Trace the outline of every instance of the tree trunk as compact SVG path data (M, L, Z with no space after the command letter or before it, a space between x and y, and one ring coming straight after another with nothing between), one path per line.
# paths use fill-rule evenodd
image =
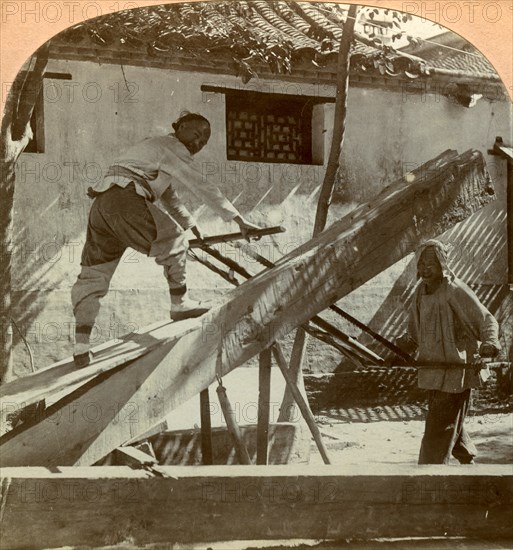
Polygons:
M12 376L12 338L11 323L12 313L11 290L12 236L16 162L31 138L30 120L43 80L44 72L47 64L49 51L49 42L37 49L34 69L30 72L20 71L17 76L8 95L1 126L0 175L0 296L1 326L0 357L0 384L9 380Z
M313 234L314 236L323 231L326 224L328 211L332 196L335 179L339 166L344 139L347 108L347 99L349 83L350 50L354 34L354 27L358 5L350 5L344 28L339 50L337 70L337 86L332 141L328 163L318 202Z
M10 322L11 314L11 297L10 293L11 283L11 259L12 211L14 192L14 162L10 163L2 159L1 164L0 209L0 307L2 323L2 336L0 350L0 384L9 381L9 373L12 373L12 331Z
M350 50L354 35L354 27L358 6L354 4L349 7L347 18L345 23L339 49L337 68L337 84L333 132L331 146L327 168L319 196L313 233L313 237L323 231L326 224L328 211L333 191L336 176L339 166L344 139L347 107L347 99L349 83ZM302 371L302 364L307 337L303 328L299 328L296 333L294 345L295 352L294 356L299 363L290 365L295 368L294 376L299 387L304 387ZM286 388L280 410L280 421L292 421L297 415L297 411L290 405L294 402L290 391Z

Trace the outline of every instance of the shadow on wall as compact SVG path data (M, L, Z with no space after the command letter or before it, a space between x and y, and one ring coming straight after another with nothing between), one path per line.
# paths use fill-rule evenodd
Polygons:
M13 332L13 361L14 371L17 376L28 374L31 369L30 353L33 357L35 370L46 365L46 361L41 361L41 352L43 348L56 347L66 325L66 315L64 311L47 311L47 297L49 293L58 291L66 276L55 269L55 262L45 260L45 252L41 252L41 247L34 247L31 253L27 253L23 245L31 246L28 240L24 238L26 231L22 228L14 238L12 285L11 289ZM62 256L63 246L52 243L53 247L50 258ZM73 334L70 326L67 331ZM69 309L71 314L71 303Z

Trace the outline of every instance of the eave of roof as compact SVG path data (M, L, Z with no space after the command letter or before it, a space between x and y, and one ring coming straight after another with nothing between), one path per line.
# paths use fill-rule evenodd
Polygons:
M451 74L455 76L463 76L474 77L478 79L488 79L492 81L500 81L500 78L494 68L484 56L466 40L452 32L445 32L425 40L421 39L420 44L407 46L401 49L402 53L414 55L423 58L434 74Z

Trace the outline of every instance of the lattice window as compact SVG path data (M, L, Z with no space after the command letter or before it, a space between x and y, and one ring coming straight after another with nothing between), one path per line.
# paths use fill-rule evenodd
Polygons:
M228 160L234 160L256 162L272 162L312 164L312 113L313 105L311 99L295 97L275 99L272 94L253 94L249 92L226 93L226 116L227 156Z

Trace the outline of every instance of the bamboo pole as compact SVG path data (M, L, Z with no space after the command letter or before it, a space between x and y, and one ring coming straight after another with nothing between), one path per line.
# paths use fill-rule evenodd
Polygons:
M343 32L341 37L337 62L336 96L333 129L331 144L327 166L319 196L313 230L314 237L323 231L325 227L330 204L343 146L345 133L349 82L350 54L351 45L354 35L354 28L359 5L353 4L349 6L346 19L343 25ZM295 339L303 341L306 347L306 338L300 333L306 329L299 327L296 332ZM283 400L287 400L287 388Z

